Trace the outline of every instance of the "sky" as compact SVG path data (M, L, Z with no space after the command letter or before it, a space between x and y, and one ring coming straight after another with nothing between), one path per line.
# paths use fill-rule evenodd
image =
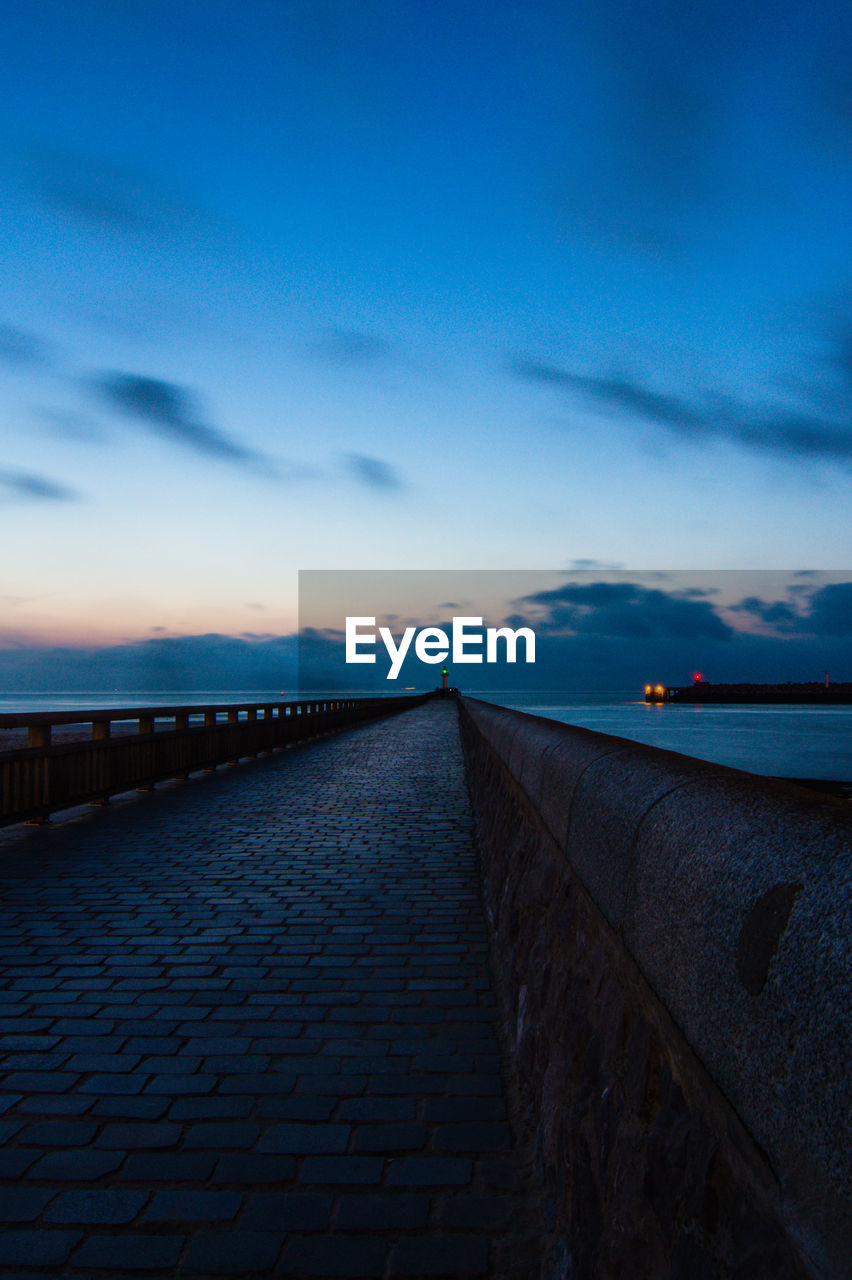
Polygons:
M245 0L241 2L35 0L5 5L0 74L0 526L0 651L177 644L203 635L266 644L295 630L299 569L842 569L852 566L852 238L852 10L838 0L723 0L694 4L600 0L596 4L348 0Z

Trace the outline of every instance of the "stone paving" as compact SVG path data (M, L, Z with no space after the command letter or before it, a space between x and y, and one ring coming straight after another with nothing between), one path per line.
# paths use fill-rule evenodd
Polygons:
M0 1274L7 1280L20 1276L120 1277L501 1277L530 1280L538 1275L536 1219L524 1159L513 1145L496 1034L471 819L453 703L436 701L391 719L35 830L7 832L0 841L2 990L0 1092Z

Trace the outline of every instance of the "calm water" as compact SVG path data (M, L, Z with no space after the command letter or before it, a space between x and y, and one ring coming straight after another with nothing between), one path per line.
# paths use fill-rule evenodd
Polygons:
M773 776L852 781L852 707L775 706L647 705L632 692L609 691L589 694L542 693L534 694L507 691L487 694L489 701L556 720L662 747L730 766ZM295 700L299 695L293 690L244 690L132 692L0 695L0 711L57 710L264 702Z
M92 692L66 693L56 692L38 693L0 694L0 713L16 713L30 711L61 711L78 709L114 709L134 707L223 705L230 703L258 703L297 700L300 694L293 690L247 689L204 691L124 691L118 689L108 692Z
M507 693L489 696L489 700L533 714L646 743L748 771L772 776L847 781L852 780L852 707L744 705L650 705L630 694L608 692L584 695Z

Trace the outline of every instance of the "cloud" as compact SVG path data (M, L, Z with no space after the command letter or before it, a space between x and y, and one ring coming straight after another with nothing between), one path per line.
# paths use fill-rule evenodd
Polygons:
M706 416L689 402L676 396L658 392L636 381L621 378L581 375L555 365L528 358L517 357L510 359L510 369L521 379L585 394L619 410L626 410L679 431L705 431L708 424Z
M35 335L11 326L0 324L0 359L12 365L22 367L37 367L48 363L50 359L48 347L44 341Z
M794 635L811 638L852 637L852 582L830 584L814 589L793 585L788 590L795 604L784 601L767 601L751 595L730 608L734 612L741 612L757 618L778 635Z
M785 601L766 601L754 596L745 598L737 604L731 606L731 611L748 614L762 622L777 633L793 633L800 632L802 628L802 614Z
M509 358L509 369L517 377L525 381L583 395L624 416L638 418L660 426L683 439L725 439L755 451L792 460L818 460L839 466L852 463L852 417L846 403L835 413L794 409L761 401L748 405L705 392L678 394L659 391L638 377L580 374L550 363L517 356ZM818 395L816 384L800 388L801 395Z
M36 647L19 642L13 633L0 634L0 680L21 691L41 691L62 688L70 692L111 690L165 692L176 690L278 690L294 688L296 672L296 636L279 636L251 639L214 633L175 637L157 636L140 641L100 648Z
M61 145L36 142L30 144L22 160L26 180L31 192L43 205L88 229L106 233L154 233L173 232L201 222L199 213L168 192L147 174L131 165L117 163Z
M262 456L201 421L192 394L178 385L149 377L126 373L103 373L92 380L91 385L99 398L108 408L134 418L156 433L202 453L240 464L256 464L262 461Z
M646 588L634 583L614 583L599 582L587 584L569 583L557 588L532 594L514 602L516 606L544 607L545 613L544 628L553 631L613 638L646 640L652 638L728 641L735 632L720 618L708 601Z
M80 494L66 486L34 473L14 470L0 469L0 500L44 501L55 502L79 500Z
M812 634L824 637L852 637L852 583L838 583L825 586L815 592L810 602L810 609L807 621L807 630Z
M345 463L348 469L360 483L373 490L386 492L399 491L405 488L405 484L391 465L377 458L359 454L346 454Z
M568 565L568 569L572 571L607 570L617 570L622 568L621 562L611 562L603 561L593 558L582 557L572 559Z
M351 366L372 364L392 354L392 348L384 339L358 330L339 328L331 331L311 345L310 349L313 354L324 361L341 366Z

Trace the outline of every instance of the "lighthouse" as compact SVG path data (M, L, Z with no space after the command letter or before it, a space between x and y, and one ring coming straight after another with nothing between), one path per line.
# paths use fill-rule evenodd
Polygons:
M448 670L446 666L444 666L441 673L442 677L442 691L448 691Z

